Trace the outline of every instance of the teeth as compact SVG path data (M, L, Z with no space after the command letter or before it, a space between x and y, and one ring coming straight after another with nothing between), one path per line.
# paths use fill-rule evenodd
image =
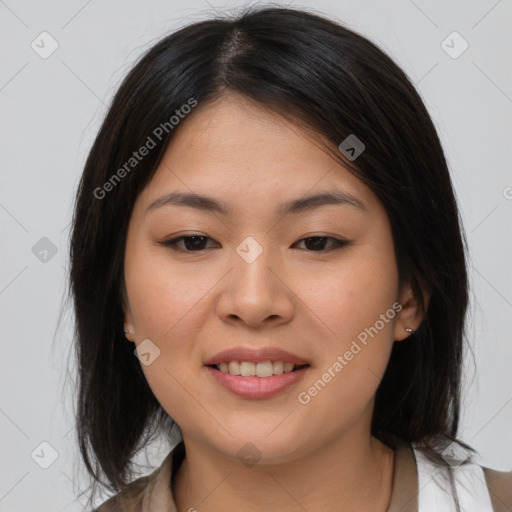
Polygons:
M255 365L255 368L256 376L261 377L268 377L273 375L273 365L272 361L268 361L264 362L260 362Z
M253 376L264 377L268 377L274 375L279 375L283 373L287 373L293 371L295 364L290 362L276 361L269 361L254 363L255 362L239 361L235 361L223 362L217 365L216 364L217 369L225 373L229 373L233 375L239 375L249 377Z
M284 369L284 363L281 361L274 361L273 364L273 373L277 375L279 375L283 373Z
M293 363L285 362L283 366L284 373L285 372L291 372L293 369L295 365Z
M244 361L240 362L240 372L241 376L255 376L256 374L256 368L257 364L251 362L247 362Z
M238 373L235 373L235 369L234 365L238 363L234 362L230 363L232 364L225 363L227 362L223 362L218 365L217 366L219 370L224 372L228 372L230 368L230 366L233 366L233 370L234 371L230 372L236 375L239 374L239 366L238 369Z
M236 361L230 361L228 365L228 370L225 371L228 371L233 375L240 375L240 362Z

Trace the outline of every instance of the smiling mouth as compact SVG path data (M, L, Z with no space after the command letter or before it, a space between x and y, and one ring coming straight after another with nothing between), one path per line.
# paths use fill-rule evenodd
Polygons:
M230 374L234 376L245 377L255 377L266 378L287 373L292 373L310 366L309 364L296 364L288 362L278 361L270 361L264 361L264 362L228 361L217 364L205 365L220 372Z

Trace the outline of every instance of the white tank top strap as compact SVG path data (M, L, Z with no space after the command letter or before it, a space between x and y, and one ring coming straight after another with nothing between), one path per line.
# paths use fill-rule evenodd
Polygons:
M455 501L449 478L449 472L447 467L439 468L413 445L413 449L416 460L418 475L418 512L456 512ZM461 512L493 512L491 500L482 467L474 462L462 465L453 466L454 481Z

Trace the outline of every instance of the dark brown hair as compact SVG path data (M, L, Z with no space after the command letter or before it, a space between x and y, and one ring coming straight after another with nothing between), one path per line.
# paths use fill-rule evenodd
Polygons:
M392 447L397 440L420 443L433 456L440 460L434 448L456 438L459 416L460 382L468 288L464 237L447 164L436 130L421 99L405 73L372 42L351 30L316 13L287 8L261 7L247 8L235 16L214 18L190 24L159 41L138 61L119 87L89 154L78 189L72 226L70 287L76 313L76 353L78 364L79 389L77 413L78 439L83 460L94 481L103 483L111 490L121 490L130 480L129 462L159 429L173 424L147 384L139 362L123 333L123 266L127 228L135 200L152 177L169 142L179 125L167 133L133 170L100 199L96 193L150 136L192 97L199 102L196 111L228 90L243 94L328 140L326 149L377 194L391 222L400 281L410 283L423 304L422 284L431 294L428 310L418 330L406 341L394 345L388 367L376 394L372 433ZM352 162L336 147L352 133L365 144L365 151Z

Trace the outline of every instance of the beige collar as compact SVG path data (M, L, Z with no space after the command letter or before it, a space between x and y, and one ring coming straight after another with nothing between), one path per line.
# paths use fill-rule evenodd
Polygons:
M387 512L418 512L418 476L415 458L411 447L407 445L402 445L395 452L394 474L391 500ZM161 465L153 474L144 494L141 512L177 512L170 486L174 455L178 452L173 448L163 461ZM181 462L176 460L177 465Z

